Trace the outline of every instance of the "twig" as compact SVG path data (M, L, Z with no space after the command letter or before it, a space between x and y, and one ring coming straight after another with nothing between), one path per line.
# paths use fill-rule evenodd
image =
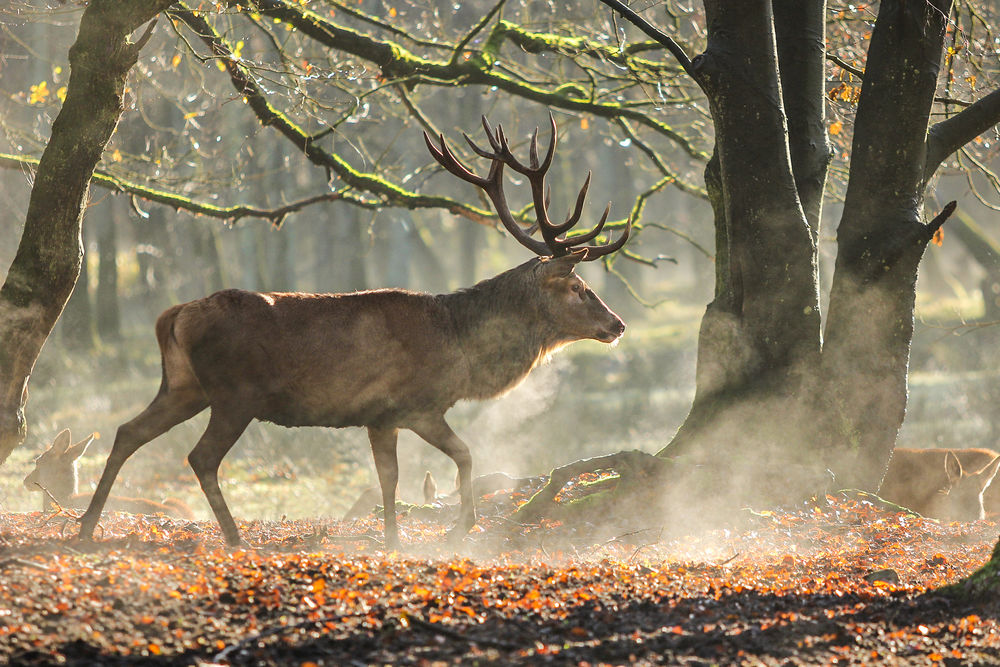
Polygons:
M690 59L684 51L670 36L651 24L626 5L618 0L599 0L604 4L616 11L647 35L666 48L677 60L686 73L693 76L692 63Z
M19 566L44 571L49 571L48 567L29 561L14 557L0 561L0 571L4 570L12 566Z
M489 22L502 8L507 0L500 0L470 31L455 47L450 62L451 65L455 65L458 61L463 50L466 46L478 33L482 31Z
M726 565L742 555L742 552L736 552L730 557L718 564L717 563L717 567L721 567Z

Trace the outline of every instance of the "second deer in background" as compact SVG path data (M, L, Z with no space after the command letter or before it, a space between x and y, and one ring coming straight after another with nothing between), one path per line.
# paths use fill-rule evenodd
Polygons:
M90 502L91 494L79 494L78 461L97 436L95 432L73 445L70 430L65 428L56 437L47 449L35 459L33 469L24 480L24 485L29 491L42 491L42 511L54 510L57 505L69 508L83 508ZM111 496L108 500L108 508L137 514L162 514L183 519L193 519L193 513L185 503L176 499L166 499L162 503L142 498Z
M984 494L991 490L1000 462L997 452L986 449L954 449L936 448L916 449L896 447L879 491L879 497L929 517L950 521L968 521L984 518ZM987 501L992 511L993 493Z

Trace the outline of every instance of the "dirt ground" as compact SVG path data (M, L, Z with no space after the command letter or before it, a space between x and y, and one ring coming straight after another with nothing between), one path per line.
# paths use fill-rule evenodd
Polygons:
M443 551L446 509L417 511L401 520L405 554L384 554L379 547L380 523L376 517L350 522L328 520L242 523L248 548L226 549L214 524L118 513L103 520L96 544L77 543L75 522L67 515L0 514L0 661L16 665L164 664L345 665L549 664L808 665L829 664L1000 665L999 605L962 606L933 593L933 588L958 579L984 563L997 539L998 527L989 521L948 524L879 509L867 502L830 496L792 511L754 513L739 531L717 530L698 536L663 541L652 529L594 543L585 529L551 523L511 531L502 513L487 511L460 554Z

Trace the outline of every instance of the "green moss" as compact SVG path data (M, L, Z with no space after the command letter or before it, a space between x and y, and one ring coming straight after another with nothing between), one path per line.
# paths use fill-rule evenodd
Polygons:
M987 601L994 601L1000 593L1000 541L999 539L993 550L990 560L981 568L967 577L953 584L937 589L935 593L958 600L966 602Z

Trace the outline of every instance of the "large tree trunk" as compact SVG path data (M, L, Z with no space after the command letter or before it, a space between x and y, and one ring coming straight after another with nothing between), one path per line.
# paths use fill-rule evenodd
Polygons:
M71 73L63 106L53 125L50 140L41 158L32 191L20 244L0 292L0 423L0 463L27 435L24 413L29 378L40 351L72 291L81 267L81 220L92 173L124 109L123 94L127 73L136 61L143 40L132 44L127 36L168 6L172 0L92 0L82 15L78 37L69 54Z
M688 417L671 443L656 455L675 465L654 484L622 471L621 482L648 510L652 485L668 511L682 513L695 502L698 523L704 525L714 507L731 511L738 503L792 500L799 491L820 491L829 481L826 468L837 474L836 485L876 489L883 475L905 412L907 365L912 334L917 268L929 241L954 210L954 201L928 223L922 222L924 191L942 161L1000 121L1000 90L993 91L960 112L928 127L951 0L912 3L901 0L882 0L872 38L855 126L851 174L842 222L825 341L820 337L816 240L829 152L823 114L823 24L826 7L822 0L727 3L705 0L709 41L705 53L689 61L679 46L617 0L602 0L666 46L702 88L710 102L716 133L716 150L706 169L706 189L714 210L717 251L715 300L708 306L700 332L695 399ZM623 504L621 489L608 499L608 511ZM590 503L587 516L605 513Z
M703 319L699 341L696 396L688 418L662 456L689 455L696 460L726 460L731 468L753 477L779 460L804 459L801 440L795 436L802 426L797 410L786 410L806 389L819 359L820 321L816 269L816 235L829 152L825 134L822 99L823 37L822 2L803 6L789 2L780 24L778 44L768 2L760 0L749 5L706 1L709 35L707 51L693 61L694 73L709 99L716 130L716 151L706 170L706 184L716 217L716 291ZM785 105L796 113L795 123L786 123ZM804 20L810 30L791 27ZM783 87L791 92L785 101Z
M825 338L820 346L816 241L830 149L826 139L823 106L824 3L784 0L773 3L773 18L764 1L753 9L706 2L709 30L708 50L694 61L695 72L710 101L716 128L716 154L706 170L706 184L716 213L717 265L716 298L707 310L700 333L696 397L690 415L662 455L685 454L696 460L722 460L757 482L767 473L747 464L752 457L771 467L795 462L834 470L838 485L877 489L905 412L908 354L912 334L917 268L928 241L947 215L925 225L921 220L924 190L929 173L926 138L950 1L915 5L897 0L883 1L873 35L855 127L851 177L838 237L839 248ZM776 41L770 42L772 19Z

